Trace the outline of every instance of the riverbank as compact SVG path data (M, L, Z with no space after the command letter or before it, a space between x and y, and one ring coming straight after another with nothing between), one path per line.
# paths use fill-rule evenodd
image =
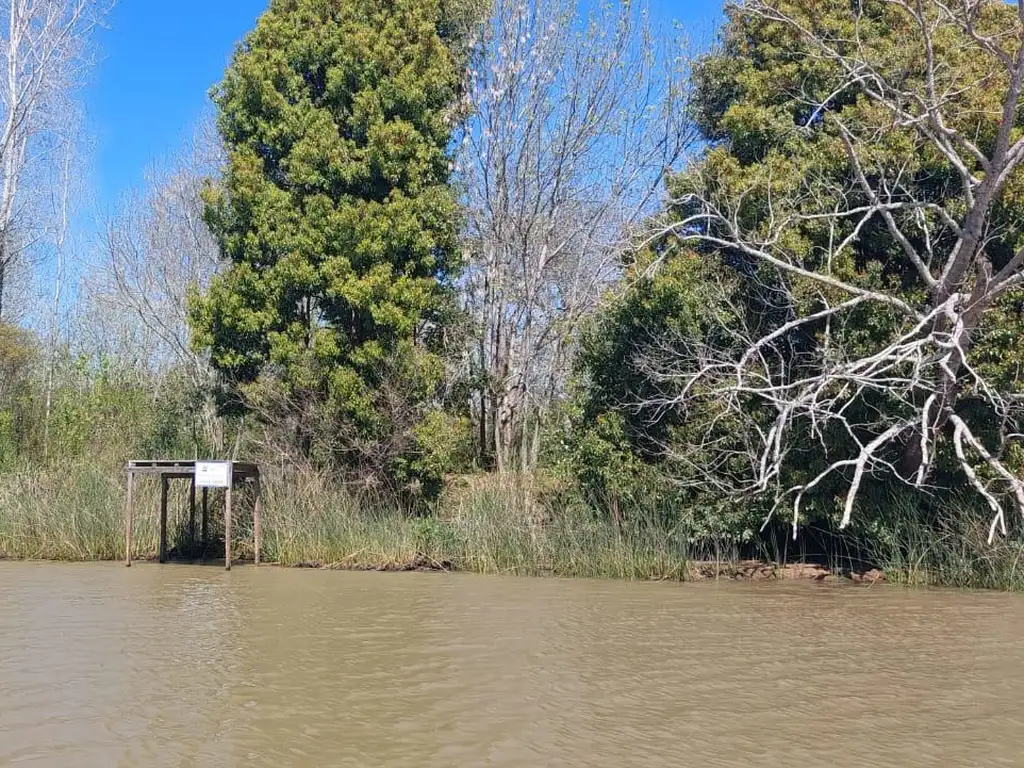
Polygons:
M808 581L865 585L881 584L887 581L886 574L878 568L836 569L814 563L792 563L784 564L753 560L740 560L731 562L699 561L687 561L683 568L676 570L672 578L656 579L692 582L715 581L740 581L751 582L774 581ZM315 562L302 562L290 567L302 569L385 572L446 572L458 570L453 563L438 561L418 553L413 559L407 562L384 564L373 566L354 566L344 562L326 564ZM566 574L551 571L532 575L559 577L578 577L578 574Z
M453 570L481 573L525 575L556 575L637 580L684 580L693 547L678 532L650 526L616 527L583 508L568 507L555 514L535 503L532 493L516 482L487 480L463 487L445 497L431 516L412 516L371 495L350 493L327 485L321 477L292 475L282 478L269 477L265 485L263 525L263 559L285 566L309 564L357 570L400 570L426 561ZM72 561L111 560L123 558L123 512L126 496L117 474L84 468L70 474L12 473L0 477L0 558ZM156 514L158 490L151 484L139 484L133 559L150 559L157 550ZM251 557L251 519L244 514L245 499L238 500L234 525L235 553L240 558ZM170 499L172 544L182 539L185 523L185 488L173 488ZM211 516L211 538L223 535L218 513Z
M967 514L952 518L935 531L909 525L900 537L843 540L833 551L813 557L754 555L723 542L695 542L678 529L635 521L616 525L580 504L539 502L535 491L516 481L485 477L466 482L442 498L431 516L410 516L367 494L357 495L329 487L316 477L271 478L265 487L263 560L286 567L392 571L425 569L525 576L550 576L655 581L804 579L1016 590L1024 590L1024 543L1011 539L989 546L982 526L967 524ZM69 474L11 473L0 476L0 558L65 561L120 560L123 556L124 490L117 473L83 468ZM157 488L142 483L139 493L133 558L143 560L156 556ZM171 492L172 543L183 539L186 504L184 487ZM242 511L235 521L236 556L250 558L251 521ZM212 537L221 536L219 515L213 515Z
M878 568L832 569L824 565L812 563L793 563L783 564L752 560L742 560L733 562L685 561L660 578L654 572L646 578L621 576L617 580L632 581L644 580L653 581L700 582L719 581L754 582L776 581L781 582L806 581L863 585L883 584L888 581L886 574ZM380 573L435 572L522 576L545 578L596 578L592 575L576 571L565 573L554 570L532 570L527 572L471 569L460 567L449 561L437 560L422 553L417 553L407 560L386 561L382 560L358 561L351 559L328 563L305 561L289 564L263 561L261 567L282 568L288 570L306 570ZM121 558L112 558L77 561L15 557L0 553L0 562L42 562L46 563L89 562L114 562ZM189 565L223 564L223 558L206 560L172 558L172 562ZM154 552L141 561L155 564L158 558ZM234 564L251 565L252 560L237 562L233 560ZM616 577L602 577L615 581Z

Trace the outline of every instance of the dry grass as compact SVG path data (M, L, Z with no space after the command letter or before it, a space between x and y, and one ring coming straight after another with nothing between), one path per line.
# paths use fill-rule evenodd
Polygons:
M530 575L550 574L631 579L683 579L687 571L688 547L670 532L645 529L619 530L582 507L541 508L531 484L518 478L481 478L447 494L438 504L434 516L411 517L370 494L357 494L333 487L315 475L292 474L267 477L264 510L264 560L287 565L372 569L434 567L473 572ZM0 557L63 560L103 560L123 557L123 513L125 496L120 473L81 466L62 472L12 472L0 477ZM153 557L157 546L154 511L157 504L155 484L140 483L134 558ZM236 520L239 556L247 556L251 522L242 511ZM172 497L172 530L182 522L183 489Z
M283 565L363 569L439 568L490 574L546 575L645 580L685 580L709 553L695 552L677 531L643 525L616 527L570 496L566 502L543 497L530 478L480 476L455 483L436 505L432 516L412 517L372 494L337 489L314 474L270 474L266 479L263 559ZM123 558L124 475L119 468L97 468L82 464L63 471L13 471L0 475L0 558L82 561ZM954 505L939 520L924 524L910 511L891 510L895 525L885 536L877 533L856 542L858 550L883 568L888 580L903 584L1024 590L1024 543L1014 538L988 546L986 528L972 510ZM140 483L133 558L143 559L156 556L157 483ZM235 523L237 555L250 556L251 519L245 513L243 499ZM183 530L185 502L184 483L172 495L172 533ZM211 515L213 537L221 536L220 515ZM721 562L739 558L734 552Z

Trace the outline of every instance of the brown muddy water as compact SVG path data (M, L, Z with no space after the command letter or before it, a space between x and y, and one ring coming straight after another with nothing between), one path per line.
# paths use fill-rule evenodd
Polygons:
M797 584L636 584L419 574L366 574L170 566L0 564L0 766L120 767L185 766L578 766L620 768L632 766L1024 766L1024 598L1004 595Z

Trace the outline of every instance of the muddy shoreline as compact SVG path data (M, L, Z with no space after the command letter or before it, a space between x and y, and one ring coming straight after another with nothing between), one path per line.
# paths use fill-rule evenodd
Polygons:
M754 582L777 581L809 581L868 585L886 583L886 574L878 568L852 569L830 569L820 564L808 563L777 564L763 561L747 560L735 562L694 561L683 565L679 578L665 577L653 581L703 582L718 581ZM279 568L293 570L312 570L384 573L416 572L425 573L477 573L460 568L448 561L439 561L421 554L409 561L374 564L356 563L345 561L325 563L314 561L302 561L291 565L265 561L260 567ZM0 552L0 562L60 563L69 561L13 557ZM170 563L192 565L223 565L223 560L193 560L172 558ZM578 576L552 569L536 574L535 578L579 578ZM157 564L157 557L135 558L134 563ZM250 566L252 561L233 561L233 566ZM116 559L74 562L119 562ZM630 579L608 579L626 581Z
M688 582L721 581L813 581L830 583L877 584L886 582L885 572L876 568L854 569L830 569L820 564L800 563L778 564L753 560L735 562L698 561L686 563L684 577L677 579L658 579ZM342 562L333 563L303 562L281 567L304 569L366 572L463 572L458 567L447 561L437 561L422 554L408 562L384 564L372 566ZM539 577L572 577L552 569Z

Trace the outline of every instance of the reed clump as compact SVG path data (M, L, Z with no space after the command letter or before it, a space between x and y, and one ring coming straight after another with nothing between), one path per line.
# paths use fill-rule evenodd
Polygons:
M991 589L1005 591L1024 591L1024 541L1016 531L1005 537L999 536L989 542L989 523L966 499L954 498L951 502L924 514L914 506L895 500L887 508L885 526L873 531L858 542L858 546L885 572L888 581L913 586L938 586L971 589Z
M630 579L683 579L690 559L688 544L670 531L643 526L614 526L584 507L572 505L557 509L540 499L536 486L529 479L514 476L472 478L448 490L430 515L417 516L404 513L374 495L334 489L315 479L295 477L268 485L264 556L283 565L315 565L323 567L400 569L412 567L437 568L487 574L548 575Z
M16 468L0 474L0 557L9 558L82 561L117 559L124 555L123 515L125 494L121 477L99 469L82 465L71 467L65 471L41 471L37 468ZM135 556L146 556L156 549L156 519L140 520ZM156 505L156 493L144 493L139 504Z

